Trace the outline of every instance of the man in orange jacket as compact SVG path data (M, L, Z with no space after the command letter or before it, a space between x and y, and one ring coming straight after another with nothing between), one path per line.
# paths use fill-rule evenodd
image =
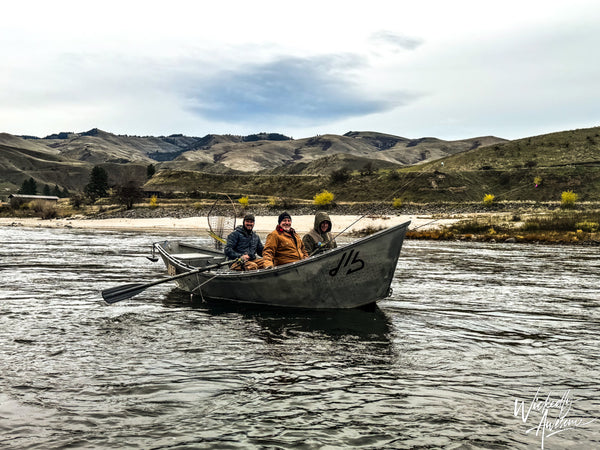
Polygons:
M303 241L291 226L292 222L291 216L286 211L279 216L277 228L267 236L263 252L264 267L268 268L301 260L308 257Z

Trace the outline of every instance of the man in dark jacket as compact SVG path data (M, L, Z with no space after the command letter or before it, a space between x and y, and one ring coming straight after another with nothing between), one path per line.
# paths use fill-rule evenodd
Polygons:
M326 212L320 211L315 214L314 226L308 234L304 235L303 240L305 248L309 255L313 255L319 252L335 248L337 247L337 245L331 234L332 226L331 220L329 216Z
M264 262L262 258L263 246L259 236L253 230L255 219L253 214L247 214L243 220L243 225L237 226L232 233L228 235L224 252L227 258L232 260L240 258L245 262L242 264L236 263L232 264L231 268L237 270L255 270L260 268L264 268Z

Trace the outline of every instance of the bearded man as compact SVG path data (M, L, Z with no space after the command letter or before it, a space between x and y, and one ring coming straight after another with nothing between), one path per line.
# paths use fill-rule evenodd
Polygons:
M247 214L243 220L243 225L237 226L232 233L228 235L224 253L228 259L241 261L243 263L235 262L229 267L235 270L255 270L264 268L265 261L261 258L263 254L263 245L259 237L253 230L255 222L255 218L253 214Z

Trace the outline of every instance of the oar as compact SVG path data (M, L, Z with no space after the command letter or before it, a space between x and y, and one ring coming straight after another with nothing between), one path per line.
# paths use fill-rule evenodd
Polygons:
M146 289L153 286L171 281L188 276L193 274L211 270L236 262L238 260L228 260L219 263L196 269L183 273L167 278L144 284L135 283L115 287L103 290L101 293L104 300L110 304L132 297L142 292Z

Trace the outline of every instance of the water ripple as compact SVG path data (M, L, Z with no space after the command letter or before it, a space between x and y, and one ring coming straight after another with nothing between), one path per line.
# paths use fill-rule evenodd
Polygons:
M155 234L12 228L0 251L0 432L5 446L18 449L77 448L316 448L539 448L541 438L525 431L540 422L540 412L526 423L514 414L515 399L532 402L537 390L558 400L565 391L575 400L568 417L600 418L600 394L597 383L600 321L600 263L594 248L464 243L407 242L392 286L394 294L373 311L309 312L204 304L168 284L156 286L131 299L107 307L98 296L102 289L123 283L152 281L165 275L162 266L147 261L151 242L165 239L165 235ZM595 423L547 438L546 448L594 448L600 444L599 424ZM204 237L192 237L197 243L209 244Z

